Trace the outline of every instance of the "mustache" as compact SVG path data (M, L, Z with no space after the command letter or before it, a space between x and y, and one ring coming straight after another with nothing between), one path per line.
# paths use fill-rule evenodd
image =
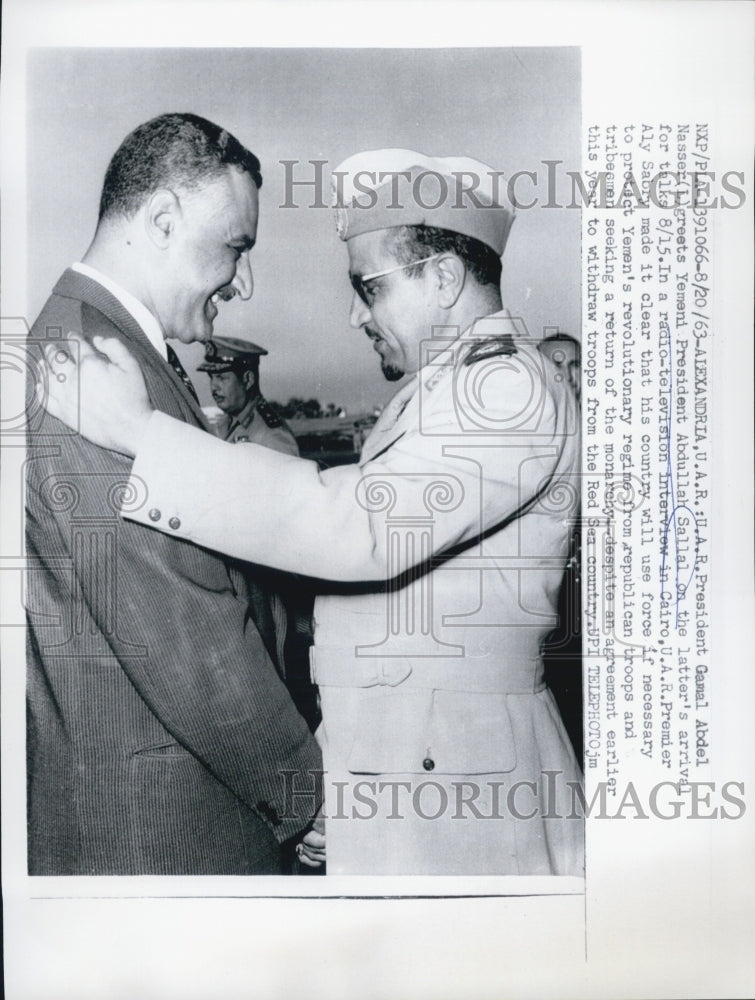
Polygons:
M365 333L370 340L374 341L382 339L377 331L370 327L365 327Z
M218 298L225 302L229 301L235 297L236 291L231 285L227 285L217 291L215 294Z

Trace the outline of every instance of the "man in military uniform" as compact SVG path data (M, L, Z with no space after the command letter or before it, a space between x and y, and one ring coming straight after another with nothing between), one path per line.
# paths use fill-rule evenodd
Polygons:
M283 419L261 394L259 387L259 357L269 354L267 350L251 342L236 338L218 338L207 341L205 347L205 360L196 370L208 372L213 400L224 413L216 428L216 432L223 440L236 443L248 442L260 444L286 454L298 455L299 451L294 435Z
M553 624L578 496L579 430L577 402L570 386L501 304L501 259L513 216L500 197L500 173L469 157L434 157L395 148L356 155L334 170L338 232L347 245L352 289L350 324L371 339L387 380L406 378L364 442L359 463L320 471L316 464L249 446L243 454L151 410L119 346L101 344L112 365L87 352L79 381L72 361L63 365L71 377L50 383L51 405L73 420L77 383L98 411L83 433L136 458L132 473L148 485L151 503L167 514L154 527L251 561L320 578L311 669L321 695L328 873L337 874L580 875L583 867L583 826L572 805L581 772L543 673L540 645ZM317 846L308 833L300 850L314 862ZM145 511L123 511L124 516L149 525ZM120 419L109 416L115 397Z

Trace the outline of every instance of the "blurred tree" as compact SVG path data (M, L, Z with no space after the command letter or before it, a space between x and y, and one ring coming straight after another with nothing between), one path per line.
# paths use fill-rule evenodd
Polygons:
M291 397L284 404L273 400L267 401L284 419L346 418L347 412L345 408L332 402L323 407L316 398L305 399L298 397Z

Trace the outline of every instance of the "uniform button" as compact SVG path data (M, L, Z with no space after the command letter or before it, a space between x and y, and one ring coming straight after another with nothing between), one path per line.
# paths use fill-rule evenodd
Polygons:
M423 768L427 771L432 771L435 766L435 762L430 758L428 757L423 760L422 765L423 763Z
M161 511L155 508L150 510L148 515L151 521L156 522L160 520L161 516Z
M174 530L176 530L181 527L181 522L179 518L174 516L169 519L169 527Z

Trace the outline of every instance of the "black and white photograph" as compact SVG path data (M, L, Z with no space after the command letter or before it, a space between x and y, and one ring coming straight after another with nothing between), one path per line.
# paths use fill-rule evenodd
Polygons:
M32 245L60 249L52 291L29 335L50 366L39 418L29 423L26 548L34 568L29 578L28 755L29 874L49 875L270 875L310 868L343 875L583 875L581 796L579 660L570 662L575 728L570 740L544 676L543 644L557 629L563 579L579 512L579 409L567 331L579 329L579 212L563 208L559 225L529 205L549 166L579 167L579 56L577 51L211 51L40 51L31 58ZM496 82L472 117L453 97L467 78L486 73ZM330 94L349 92L335 139ZM132 433L154 410L174 419ZM568 699L558 650L548 664ZM111 385L113 363L140 376ZM213 431L198 393L222 413ZM266 392L259 392L262 354L271 355ZM102 364L102 394L83 379ZM180 225L171 216L187 221L180 251L169 245ZM41 153L51 142L68 153L53 162ZM496 134L484 137L484 123L496 115ZM312 642L286 642L297 629ZM240 114L236 94L251 95Z
M701 27L731 41L731 80L742 81L753 58L727 29L753 22L729 3L714 29L711 4L678 4L692 17L686 33L669 3L648 21L680 27L670 51L642 34L639 4L531 4L456 5L390 4L220 4L214 22L206 5L154 5L154 32L139 32L115 3L122 35L92 17L86 39L55 14L35 30L11 3L12 50L4 43L3 264L3 868L6 956L10 997L411 996L714 996L720 982L744 997L751 758L740 753L754 684L749 674L752 562L727 570L739 550L723 527L744 516L749 494L728 384L752 398L747 376L749 288L752 104L736 90L723 113L711 59L688 94L676 77L703 47ZM621 34L647 46L630 77L619 74ZM723 583L742 628L726 628ZM112 958L118 933L136 963ZM42 945L55 960L44 970L31 960ZM67 982L55 974L63 951L71 955ZM744 918L729 925L719 914L734 905ZM542 938L545 962L525 955ZM158 949L150 929L169 928ZM743 663L723 671L737 647Z

